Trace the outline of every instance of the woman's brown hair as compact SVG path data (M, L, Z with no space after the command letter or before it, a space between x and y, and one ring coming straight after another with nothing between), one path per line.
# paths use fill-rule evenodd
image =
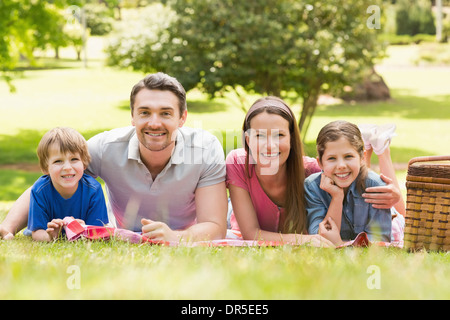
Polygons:
M243 144L246 152L245 169L248 176L250 179L249 160L250 150L245 138L246 132L251 128L250 123L253 117L263 112L279 115L288 121L291 140L291 149L286 163L287 177L286 199L284 207L285 211L285 217L284 224L279 227L279 232L284 233L298 233L296 234L306 233L306 215L304 189L305 171L303 161L303 146L300 137L299 131L295 117L292 111L284 101L277 97L269 96L258 99L249 110L245 119L243 126Z

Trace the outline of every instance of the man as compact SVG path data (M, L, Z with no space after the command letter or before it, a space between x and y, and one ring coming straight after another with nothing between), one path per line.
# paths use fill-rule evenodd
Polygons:
M88 143L92 160L86 172L95 177L99 176L105 181L110 208L119 227L142 232L146 237L156 240L174 241L220 239L226 236L226 222L227 202L225 180L225 164L222 146L214 136L202 130L183 127L187 117L186 94L181 84L174 78L162 73L156 73L147 76L133 87L130 97L130 103L133 127L120 128L99 134L91 138ZM29 189L17 201L0 227L0 237L11 238L15 232L25 227L27 222L29 202Z

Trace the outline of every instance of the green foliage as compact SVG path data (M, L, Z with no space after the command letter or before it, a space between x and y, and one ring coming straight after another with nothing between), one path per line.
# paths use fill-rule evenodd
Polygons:
M397 7L396 15L397 33L399 35L414 35L422 33L423 34L436 34L436 28L434 22L434 18L431 9L431 3L427 0L419 0L415 1L405 0L399 0L396 5Z
M62 17L57 10L57 6L63 3L60 1L55 1L51 4L41 0L2 0L0 3L0 64L3 71L13 69L21 53L29 59L33 61L32 50L37 47L44 47L47 43L58 44L62 41L58 36L62 21Z
M90 30L91 35L105 35L111 32L113 28L114 19L112 17L113 11L108 8L105 4L87 4L83 7L86 13L86 22L87 26Z
M176 15L170 15L171 24L165 19L152 20L153 25L159 25L154 36L137 37L123 33L109 49L110 64L129 67L146 72L162 71L175 75L188 90L196 87L212 96L242 87L248 92L286 97L292 93L303 99L303 110L300 126L313 115L320 92L339 92L345 85L351 83L362 67L370 66L381 50L376 41L375 32L368 27L366 22L369 17L365 10L377 1L320 1L301 2L293 0L240 1L236 0L208 1L180 0L167 2Z
M38 48L45 49L49 46L55 48L67 46L69 44L76 44L78 40L63 31L67 21L63 10L67 5L67 0L55 0L50 2L42 0L2 0L0 3L0 73L9 85L11 91L16 90L12 83L13 74L21 58L26 58L32 66L34 63L33 51ZM75 0L72 4L77 5L80 1Z
M174 18L174 12L160 4L157 4L136 10L129 11L122 21L116 23L114 34L105 50L107 54L107 64L113 66L123 68L129 68L147 73L158 71L154 62L159 56L164 57L164 52L162 52L162 44L168 41L170 25Z

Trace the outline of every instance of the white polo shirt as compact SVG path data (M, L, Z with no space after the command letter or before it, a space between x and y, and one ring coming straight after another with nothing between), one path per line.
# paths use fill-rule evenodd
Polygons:
M142 227L140 220L144 218L164 222L173 230L184 229L196 223L195 193L196 189L216 184L225 181L226 171L223 148L215 136L201 129L195 129L183 127L178 130L174 151L167 165L153 181L151 174L140 158L139 143L134 127L126 127L104 132L89 139L88 145L92 160L86 172L94 177L99 177L105 181L110 208L113 213L119 227L136 231L140 231Z

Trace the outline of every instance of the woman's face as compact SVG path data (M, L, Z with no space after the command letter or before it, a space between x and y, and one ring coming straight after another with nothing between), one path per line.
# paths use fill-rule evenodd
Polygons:
M257 167L262 175L270 175L278 173L279 169L284 166L289 155L291 147L290 142L291 140L289 128L289 122L281 116L276 114L270 114L265 111L253 117L250 122L250 128L246 133L246 141L250 149L250 152L253 158L256 162Z

